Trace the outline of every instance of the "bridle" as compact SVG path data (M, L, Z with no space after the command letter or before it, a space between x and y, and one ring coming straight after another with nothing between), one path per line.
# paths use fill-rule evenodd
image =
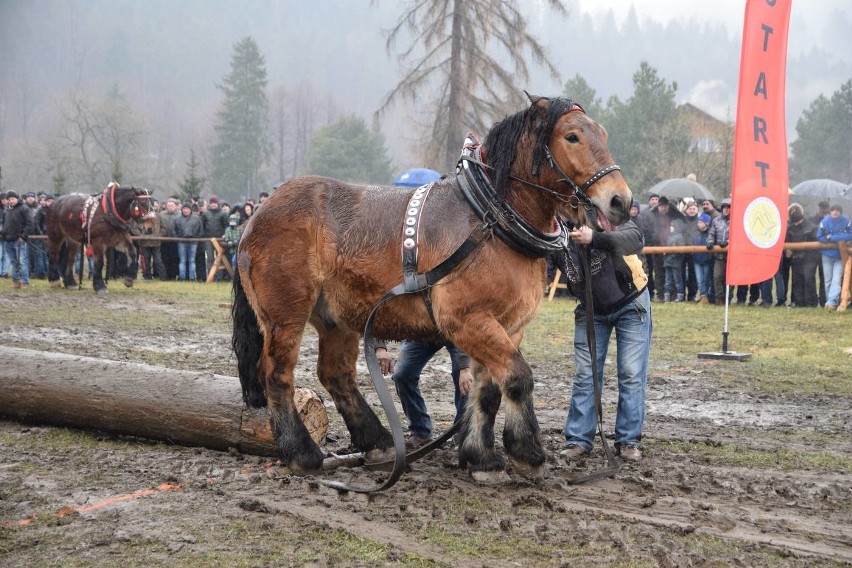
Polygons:
M548 144L544 143L543 147L545 158L552 169L560 176L556 183L565 183L573 191L567 196L551 189L511 175L511 179L550 194L560 201L567 204L575 210L581 205L588 211L593 210L594 206L586 193L589 188L603 177L612 172L622 170L617 164L611 164L600 169L582 184L578 186L571 178L559 165L554 158ZM565 114L573 112L579 112L585 115L585 111L581 105L572 102ZM535 161L531 174L537 178L540 172L539 161Z
M105 220L111 225L122 230L129 230L133 221L144 215L149 209L147 200L152 196L148 189L141 188L137 188L133 186L120 186L112 181L103 192L101 200L101 207ZM117 189L131 189L134 193L134 198L129 202L127 211L123 216L117 207L115 194Z

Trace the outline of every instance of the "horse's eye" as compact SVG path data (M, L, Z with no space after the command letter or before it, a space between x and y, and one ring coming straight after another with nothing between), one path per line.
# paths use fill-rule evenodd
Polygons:
M579 138L576 134L572 133L566 136L566 140L570 143L574 144L579 142Z

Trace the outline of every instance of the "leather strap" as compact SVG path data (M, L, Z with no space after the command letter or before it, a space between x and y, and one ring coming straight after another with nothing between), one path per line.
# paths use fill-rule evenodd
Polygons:
M382 374L375 350L378 345L373 333L373 318L382 305L397 296L425 291L454 270L479 246L492 236L491 226L484 223L477 225L465 241L447 258L428 272L414 275L395 286L385 294L373 308L368 316L364 333L364 352L367 365L378 396L387 417L394 443L395 456L390 476L378 487L369 488L354 486L336 480L319 480L323 484L340 490L361 493L371 493L381 491L392 487L403 473L408 459L413 461L425 455L437 447L458 429L459 424L455 423L451 429L435 441L412 453L410 458L406 458L404 435L400 419L392 397ZM376 469L385 469L390 462L375 463Z

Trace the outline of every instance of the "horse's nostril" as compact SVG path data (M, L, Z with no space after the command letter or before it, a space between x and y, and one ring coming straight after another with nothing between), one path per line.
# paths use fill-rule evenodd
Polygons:
M623 212L628 211L625 200L617 195L612 197L610 205L611 209L615 211Z

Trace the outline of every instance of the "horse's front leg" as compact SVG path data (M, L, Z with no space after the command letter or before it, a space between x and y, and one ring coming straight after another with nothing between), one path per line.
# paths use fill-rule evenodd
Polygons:
M92 276L93 284L93 288L96 293L106 293L107 289L106 284L103 278L105 248L99 245L92 245L92 250L94 261L94 272Z
M467 466L475 479L483 481L498 481L504 477L505 464L494 448L494 424L497 411L503 398L507 401L503 437L504 447L517 471L526 477L539 477L545 460L539 427L533 408L533 382L532 371L503 327L489 315L474 315L466 318L463 326L452 334L453 342L468 353L482 368L477 369L477 381L466 408L462 432L463 440L459 450L460 466Z

